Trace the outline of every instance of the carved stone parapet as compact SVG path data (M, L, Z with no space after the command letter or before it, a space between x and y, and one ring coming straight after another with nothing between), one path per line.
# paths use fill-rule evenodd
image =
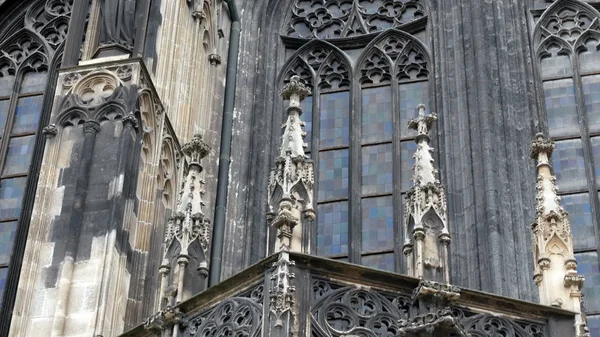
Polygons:
M58 129L56 125L54 124L50 124L43 128L42 134L47 138L52 138L57 135L58 131Z
M211 65L213 66L217 66L221 64L222 63L222 59L220 55L216 54L212 53L214 54L209 54L208 58Z
M430 336L445 335L452 333L452 336L462 337L466 337L470 336L462 327L458 319L453 316L451 308L445 308L434 312L414 317L410 321L406 320L400 320L399 327L398 336L403 337L415 336L416 333L423 332Z

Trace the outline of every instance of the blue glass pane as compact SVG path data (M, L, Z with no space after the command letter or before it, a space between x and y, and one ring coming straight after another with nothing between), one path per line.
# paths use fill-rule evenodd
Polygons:
M29 132L36 132L43 103L43 96L33 96L31 97L20 98L17 103L15 119L13 126L12 135Z
M412 185L412 181L411 183L413 172L413 167L415 163L413 156L417 148L417 144L413 141L406 141L401 143L401 169L402 189L403 191L408 190Z
M561 197L561 203L564 208L569 214L569 223L570 221L574 242L574 248L579 249L592 248L596 246L595 234L592 215L589 194L585 192L584 194L566 195Z
M348 202L344 201L318 205L317 210L317 254L321 256L328 256L346 254L348 253Z
M348 194L349 160L348 150L332 150L319 153L319 176L318 181L319 183L318 200L322 201L340 198L346 198Z
M570 57L566 55L557 55L557 53L560 49L559 47L553 48L552 47L548 49L553 55L550 57L543 58L541 62L542 76L544 78L559 76L567 76L572 73L572 69Z
M8 268L0 268L0 307L2 306L4 290L5 290L7 277L8 273Z
M368 198L364 198L361 203L362 215L362 252L366 253L379 251L387 249L393 249L394 243L393 199L391 195L386 197Z
M8 264L12 253L12 249L15 237L16 230L17 226L17 221L11 222L0 222L0 264Z
M309 96L302 101L301 105L303 112L300 119L306 123L304 129L307 134L304 140L308 145L306 149L307 153L311 151L312 137L312 120L313 112L312 114L313 108L313 97Z
M349 123L350 119L349 94L348 92L340 92L336 93L333 93L321 95L320 118L320 147L345 146L349 144Z
M597 49L598 41L592 38L587 40L585 44L587 49L583 51L579 54L579 66L582 72L589 72L596 71L600 70L600 51Z
M40 73L32 72L27 72L23 78L21 85L21 93L27 93L42 92L45 90L47 79L47 73L45 72Z
M35 135L22 137L12 138L9 143L3 175L7 175L23 173L27 173L29 168L34 147L35 139Z
M582 143L580 139L557 141L552 160L554 171L557 178L557 184L560 190L564 192L585 187L586 185L585 163L584 161Z
M365 256L361 258L362 265L372 268L377 269L393 272L395 271L394 256L393 252L386 254L381 254Z
M592 316L588 315L587 318L588 327L590 334L591 337L600 337L600 315L596 315Z
M600 186L600 137L592 137L591 140L592 152L593 156L594 166L595 175L597 179L597 184L599 184Z
M600 131L600 75L595 75L593 76L587 76L582 78L583 91L588 122L589 127L591 132Z
M363 143L391 140L393 132L392 111L391 105L392 101L391 89L388 85L384 87L370 88L362 90L362 137Z
M598 257L596 252L591 252L587 253L582 253L574 254L578 263L578 272L585 276L584 289L584 299L585 307L587 312L596 312L600 311L600 271L598 261Z
M8 115L8 111L10 102L10 100L1 100L0 103L0 138L3 138Z
M366 194L393 192L393 159L392 144L381 144L383 145L366 146L362 148L362 193Z
M544 83L545 102L550 135L554 137L558 136L579 135L580 131L578 121L573 83L572 79L566 79L562 80L550 81Z
M8 179L0 181L0 219L14 218L18 218L21 210L22 203L27 177Z
M408 129L408 121L416 117L418 113L416 109L419 104L425 104L429 110L428 87L428 82L417 82L413 83L407 83L399 85L399 97L400 101L399 106L401 134L404 136L416 136L416 131Z
M11 96L14 88L14 83L15 77L13 76L3 76L5 77L0 77L0 96Z

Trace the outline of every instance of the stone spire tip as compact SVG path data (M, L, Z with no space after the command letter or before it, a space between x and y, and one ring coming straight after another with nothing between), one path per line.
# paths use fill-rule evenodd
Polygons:
M299 106L299 103L312 93L311 89L310 89L298 75L293 75L290 80L283 88L280 94L283 99L290 100L290 106Z

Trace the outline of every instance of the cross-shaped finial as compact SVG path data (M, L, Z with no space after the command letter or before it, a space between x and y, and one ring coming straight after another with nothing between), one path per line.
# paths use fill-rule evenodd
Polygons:
M429 115L425 115L426 106L423 104L419 104L416 109L418 110L418 117L410 120L408 124L409 128L417 131L419 136L423 135L428 136L430 131L433 124L437 119L437 116L434 112Z

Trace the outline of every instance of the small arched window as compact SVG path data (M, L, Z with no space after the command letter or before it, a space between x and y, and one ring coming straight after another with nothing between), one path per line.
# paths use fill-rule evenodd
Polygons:
M306 123L308 154L315 160L317 223L311 250L314 254L391 271L401 272L402 216L403 193L410 187L412 156L415 149L414 134L407 129L408 120L415 116L418 104L429 104L430 68L429 53L420 38L426 37L427 16L423 1L394 1L393 5L388 1L307 1L297 0L282 33L283 41L291 45L303 45L291 53L281 71L281 85L297 74L312 88L313 94L303 101L303 119Z

